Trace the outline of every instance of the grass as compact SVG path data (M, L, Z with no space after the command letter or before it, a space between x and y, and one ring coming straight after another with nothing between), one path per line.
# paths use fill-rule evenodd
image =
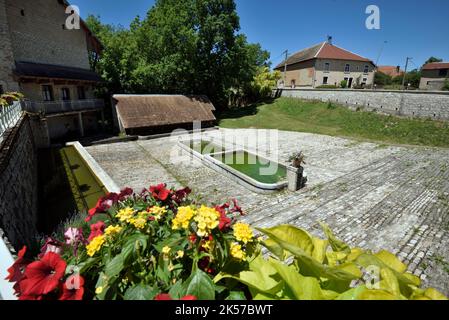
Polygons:
M219 125L226 128L243 128L276 129L288 131L308 132L333 136L348 137L363 140L375 141L379 143L418 145L442 147L449 147L449 123L427 119L409 119L363 111L352 111L345 107L327 103L301 100L292 98L280 98L275 100L250 106L245 108L231 109L221 115Z

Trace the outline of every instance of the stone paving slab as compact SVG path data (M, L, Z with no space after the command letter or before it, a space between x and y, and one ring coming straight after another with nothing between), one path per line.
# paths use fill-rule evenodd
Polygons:
M93 146L85 148L121 187L129 186L137 190L161 182L177 187L187 185L193 189L194 195L209 203L220 203L236 197L248 214L242 219L254 226L265 227L287 223L302 227L319 236L323 236L317 221L326 222L341 239L353 245L373 250L386 249L392 251L410 266L411 271L422 278L424 283L449 295L449 149L387 146L307 133L287 132L278 132L278 146L259 146L258 153L265 156L278 157L280 163L286 164L290 154L300 148L306 155L306 170L309 180L307 188L295 193L284 191L268 195L257 194L235 183L228 178L203 165L198 159L189 159L186 152L175 145L178 138L165 138L108 145ZM259 131L244 129L221 129L204 134L207 138L252 150L258 145L255 137ZM183 135L182 139L192 137ZM242 145L244 139L248 145ZM191 136L198 138L198 133Z

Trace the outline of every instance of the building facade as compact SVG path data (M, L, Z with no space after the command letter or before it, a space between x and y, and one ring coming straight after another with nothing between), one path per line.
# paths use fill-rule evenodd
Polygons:
M421 78L420 83L420 90L442 90L443 86L444 86L446 81L449 81L449 62L439 62L437 63L429 63L423 66Z
M40 113L46 121L50 138L57 138L72 134L82 135L91 130L95 130L98 123L99 115L104 106L103 101L95 99L94 88L102 79L91 68L91 57L98 57L102 46L81 19L78 28L67 27L66 20L74 14L66 0L0 0L0 75L0 91L20 91L25 95L24 106L27 111Z
M370 60L338 47L327 41L295 53L286 60L275 67L275 70L279 70L283 75L282 79L279 84L280 87L288 88L305 87L310 87L314 88L322 86L334 86L339 87L343 80L346 80L346 87L351 88L359 88L368 87L373 84L375 67L374 63Z

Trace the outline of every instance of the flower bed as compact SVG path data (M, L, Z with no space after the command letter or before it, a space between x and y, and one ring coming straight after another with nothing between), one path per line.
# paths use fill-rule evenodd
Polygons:
M59 238L48 238L39 256L33 262L26 257L26 247L20 250L17 261L8 270L8 280L15 283L14 288L20 300L38 300L49 299L70 300L93 299L105 300L122 299L129 300L210 299L301 299L445 299L444 295L433 289L421 289L419 278L406 271L407 267L393 255L385 251L374 253L357 248L351 248L337 239L327 227L323 225L327 240L319 239L294 226L284 225L268 229L259 229L261 236L256 236L250 226L237 221L243 213L235 200L211 208L189 199L189 188L178 190L168 189L162 184L136 194L130 189L125 189L119 194L111 193L100 199L81 223L73 223ZM270 258L265 258L261 253L261 247L268 248ZM374 280L366 278L371 275L378 276Z

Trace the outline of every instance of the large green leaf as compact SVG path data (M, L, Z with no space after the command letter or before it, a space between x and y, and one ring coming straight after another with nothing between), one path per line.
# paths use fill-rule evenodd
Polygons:
M325 240L314 237L312 237L313 247L312 257L316 260L321 263L323 263L326 256L326 252L328 247L328 240Z
M403 300L404 298L392 294L386 291L382 290L372 290L366 289L359 293L357 297L358 300Z
M238 300L243 301L241 300L246 300L245 294L241 291L231 291L228 296L225 300Z
M300 275L294 266L288 266L277 261L272 260L271 262L273 266L278 272L280 276L284 281L284 284L288 287L289 291L293 294L293 298L299 300L326 300L335 298L338 294L334 292L327 291L323 291L320 286L318 279L311 277L305 277Z
M184 285L184 295L192 295L196 297L200 300L215 300L215 292L214 283L206 273L199 269L196 269L186 281Z
M279 291L283 284L273 278L273 277L277 272L268 261L267 261L260 255L254 259L250 261L249 266L249 270L243 271L235 275L220 273L215 277L214 282L217 283L221 280L225 278L231 278L235 279L251 288L255 289L258 292L266 294L274 294Z
M122 255L120 254L116 256L109 262L108 262L105 268L105 273L107 277L111 278L117 275L123 270L124 266L124 259Z
M153 300L154 298L158 293L158 289L155 289L148 285L142 284L138 284L138 285L131 287L127 289L124 296L124 300Z
M381 285L381 289L383 289L391 293L392 294L397 296L401 294L400 289L399 283L396 276L395 275L391 269L386 268L382 268L381 271L381 279L382 277Z
M386 265L393 270L397 271L395 272L403 273L407 270L407 266L399 260L396 256L389 252L384 250L383 250L373 255L375 255L378 259L379 259Z
M148 244L149 236L141 233L137 233L130 236L125 243L122 249L122 255L124 259L125 262L129 262L132 259L133 255L137 248L142 252L146 250Z
M358 278L352 274L348 272L327 266L320 263L304 251L299 247L286 242L279 238L273 233L268 229L260 229L260 231L266 234L273 240L277 242L283 249L288 251L292 253L297 259L301 274L307 276L313 276L317 278L326 278L330 280L339 281L350 281Z
M295 246L300 248L309 255L313 255L312 254L314 247L312 238L309 233L301 229L294 226L288 225L282 225L266 229L262 229L258 228L258 230L269 236L271 238L271 235L274 235L278 240L272 239L279 244L279 240Z
M344 252L348 253L351 251L349 246L347 244L340 240L338 240L330 229L326 224L320 222L321 228L322 226L323 231L328 239L333 251L340 252Z

